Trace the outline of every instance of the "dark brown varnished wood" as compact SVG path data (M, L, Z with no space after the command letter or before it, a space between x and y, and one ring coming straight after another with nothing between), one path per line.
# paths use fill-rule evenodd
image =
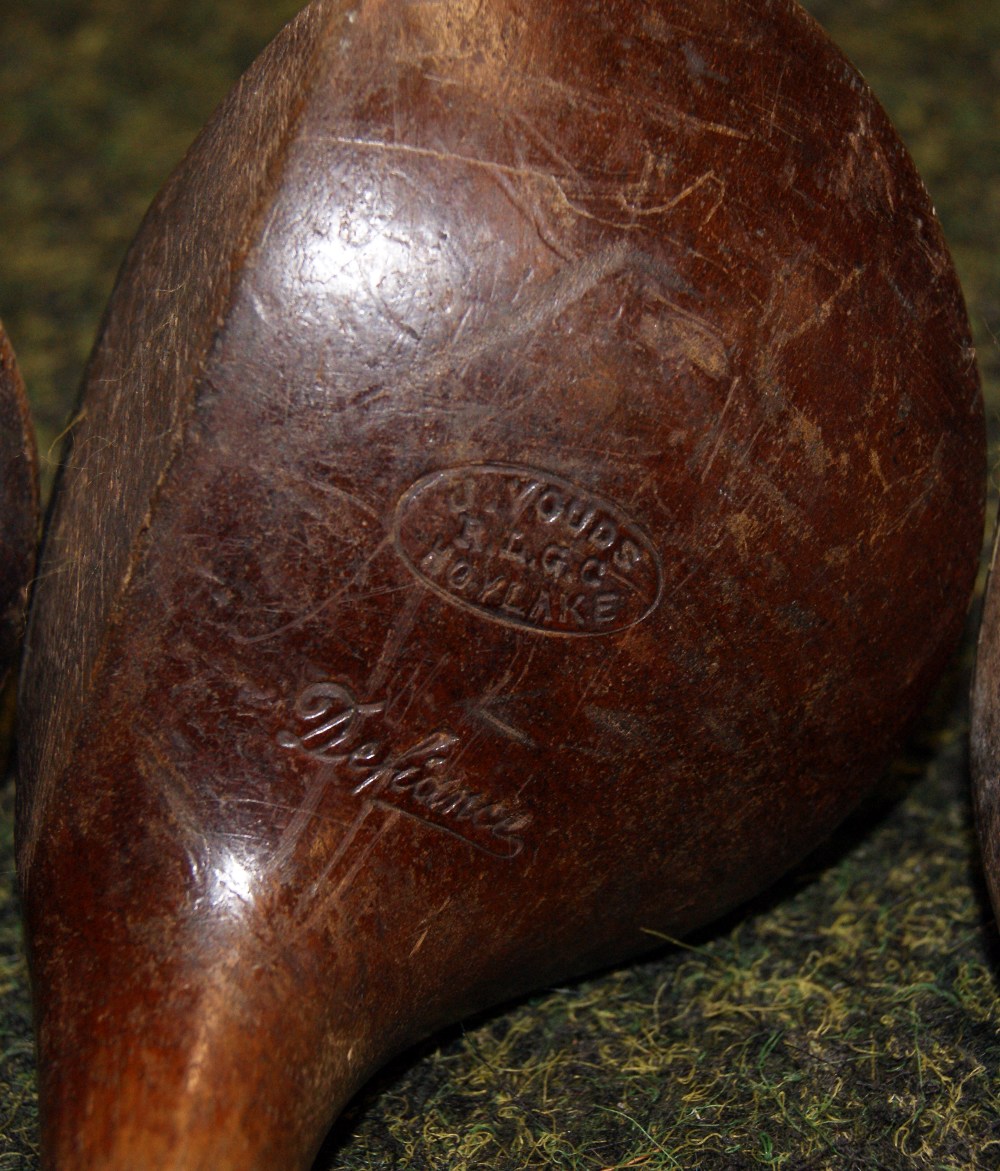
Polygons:
M986 587L979 633L971 699L970 750L974 806L983 868L995 915L1000 923L1000 582L997 577L997 559L1000 552L1000 543L994 538L992 558Z
M907 157L866 87L801 10L781 2L333 2L312 4L259 59L158 198L126 262L90 367L32 614L24 688L18 855L37 1008L44 1165L50 1168L305 1169L334 1114L382 1060L440 1025L528 988L626 958L711 919L765 886L828 833L879 775L941 670L964 618L982 533L983 415L962 302L931 207Z
M39 520L39 509L35 442L23 383L9 339L0 324L0 685L4 681L20 647L30 582L34 570Z

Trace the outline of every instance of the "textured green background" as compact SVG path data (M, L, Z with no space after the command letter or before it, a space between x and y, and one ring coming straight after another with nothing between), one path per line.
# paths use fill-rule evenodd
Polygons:
M757 904L684 946L666 946L656 958L581 984L551 990L435 1039L382 1074L339 1124L317 1168L700 1168L1000 1168L1000 1012L997 1007L1000 949L980 874L968 794L966 701L974 622L961 653L912 747L875 797L822 852ZM3 0L3 48L0 57L0 313L15 345L33 398L47 476L116 267L148 201L230 83L299 4L291 0ZM913 152L943 220L968 297L993 425L1000 400L1000 10L997 0L811 0L810 7L870 80ZM13 888L12 787L0 788L0 1170L37 1168L34 1075L27 986Z

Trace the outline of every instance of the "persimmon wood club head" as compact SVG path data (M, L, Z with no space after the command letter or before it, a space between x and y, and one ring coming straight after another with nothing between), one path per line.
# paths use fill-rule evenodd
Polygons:
M1000 555L1000 541L994 538L992 560L986 586L971 697L970 760L976 821L985 877L996 918L1000 923L1000 583L997 576L997 562Z
M812 21L787 1L315 2L280 35L234 91L156 201L126 261L91 365L32 612L24 683L19 855L38 1020L43 1163L48 1168L305 1169L335 1113L386 1057L437 1027L506 996L640 953L658 932L684 934L762 889L826 835L881 773L955 644L967 605L981 536L985 454L982 409L961 297L925 191L871 93Z
M35 443L24 387L8 337L0 324L0 685L4 682L20 646L29 586L34 568L39 519L39 508Z

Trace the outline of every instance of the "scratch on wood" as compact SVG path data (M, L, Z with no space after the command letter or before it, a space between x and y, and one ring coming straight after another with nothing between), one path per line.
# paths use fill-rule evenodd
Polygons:
M387 549L391 547L391 538L384 538L370 552L355 574L314 606L285 623L262 634L251 636L240 635L236 630L229 633L234 642L243 645L255 645L282 637L290 631L298 628L315 619L341 599L350 594L355 602L362 599L411 588L407 585L403 587L392 587L382 590L369 591L365 594L352 593L356 584L362 577L371 563Z
M387 809L379 813L383 820L368 842L358 850L352 864L326 896L318 899L302 925L307 929L329 917L330 907L336 904L353 881L381 840L402 818L400 811ZM296 911L302 911L321 889L324 882L328 880L338 862L343 858L366 819L375 812L375 807L369 804L356 820L351 831L343 840L337 851L311 888L300 901Z
M836 302L847 292L854 288L860 281L864 271L863 267L859 266L853 269L841 279L840 283L833 293L817 306L813 312L800 323L798 327L788 334L780 334L776 340L780 349L798 338L809 330L826 321L830 315Z
M739 377L735 377L729 391L716 425L716 437L711 451L702 471L700 482L704 483L721 447L725 432L725 421L727 413L735 397L740 381Z
M457 163L497 174L536 178L550 184L556 183L555 177L547 171L530 167L510 165L449 151L417 146L411 144L347 136L333 135L315 136L311 139L340 145L390 153L404 154L427 158L442 162Z
M333 769L326 765L312 777L304 798L283 832L271 860L273 868L280 869L290 860L307 827L313 819L327 788L334 778Z
M397 612L387 632L380 657L373 667L367 682L367 693L369 697L374 697L384 684L392 668L398 659L414 625L420 608L428 595L418 587L414 587Z
M666 202L661 204L645 207L630 203L623 193L618 194L617 201L628 213L637 216L661 216L669 213L707 184L714 184L716 188L714 201L706 216L702 220L703 224L708 223L725 201L726 183L711 170L700 176Z
M534 750L538 747L535 741L525 732L501 719L482 705L475 705L470 709L471 713L498 731L504 736Z
M516 343L530 335L547 327L571 306L581 300L598 285L638 263L640 254L626 241L620 240L565 266L553 276L523 297L516 308L497 310L474 335L441 355L436 355L418 369L412 380L415 385L435 384L456 370L460 370L492 353L509 349Z

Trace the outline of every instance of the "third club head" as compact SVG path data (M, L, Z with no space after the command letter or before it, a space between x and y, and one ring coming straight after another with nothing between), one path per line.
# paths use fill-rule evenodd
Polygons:
M25 392L13 349L4 330L0 324L0 684L5 680L20 648L29 589L34 568L39 521L39 506L35 441Z

